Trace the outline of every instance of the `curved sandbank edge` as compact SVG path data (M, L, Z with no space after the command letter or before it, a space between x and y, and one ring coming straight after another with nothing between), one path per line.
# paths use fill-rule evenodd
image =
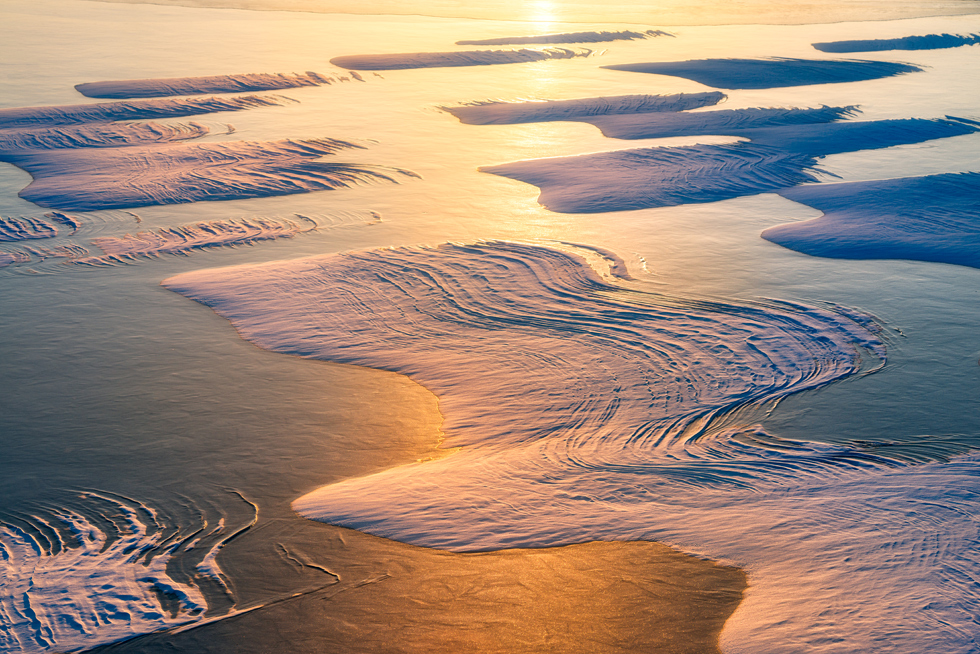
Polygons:
M660 541L646 539L594 540L560 545L459 552L417 545L358 531L366 538L411 551L423 557L438 557L438 571L454 573L457 567L476 562L490 564L500 559L524 562L546 556L563 562L569 557L588 553L588 567L571 581L600 577L610 570L617 575L609 583L642 584L642 571L636 565L637 561L650 563L653 587L644 593L637 607L659 621L655 629L634 613L618 610L615 616L624 621L620 626L612 619L601 621L617 642L624 637L621 630L630 630L640 635L631 637L631 643L651 641L649 649L666 654L688 654L695 645L707 654L721 654L720 637L726 624L742 602L750 581L747 572L731 561L716 559ZM294 604L294 600L317 600L317 595L303 595L238 614L233 621L218 620L193 625L176 633L152 633L132 640L136 652L146 645L160 640L170 645L199 637L209 641L216 637L213 633L228 629L239 635L244 623L263 614L267 609ZM367 478L388 470L418 466L456 455L463 447L445 447L446 435L441 426L445 419L438 395L421 382L404 372L327 360L332 365L345 365L391 374L421 389L435 399L440 422L433 424L435 439L419 451L418 459L353 476L347 479ZM597 246L566 243L586 255L590 252L607 265L610 278L632 281L625 262L616 253ZM199 272L247 270L277 262L234 265L179 274L161 281L160 286L201 303L205 302L178 288L174 280ZM553 584L563 598L577 597L564 581L569 565L550 566L538 583ZM513 572L515 585L525 591L525 563ZM536 627L535 616L522 613L516 618L525 630ZM124 644L112 643L90 652L129 652ZM298 500L347 480L342 478L303 494ZM569 612L569 622L581 615L594 622L595 615L588 611ZM413 587L412 612L419 610L417 594L425 588ZM433 607L442 618L456 607L454 603L444 607ZM546 630L556 617L554 611L547 612L541 630ZM228 321L241 339L267 349L242 334L233 321ZM583 595L579 601L590 606L597 600L591 593ZM398 630L402 624L384 619L385 625ZM322 522L297 512L297 516L312 522ZM628 563L634 567L619 571L616 566ZM532 595L533 605L541 604L539 595ZM225 317L213 307L208 306L218 316ZM287 356L308 357L279 351ZM618 594L608 601L621 601ZM561 644L561 636L551 635ZM380 602L369 602L375 608ZM509 601L501 610L511 606Z

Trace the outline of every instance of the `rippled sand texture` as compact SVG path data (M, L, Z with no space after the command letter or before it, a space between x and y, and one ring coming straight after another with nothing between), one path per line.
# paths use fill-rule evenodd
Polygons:
M280 105L294 101L274 96L239 96L230 98L193 98L138 100L121 102L75 105L7 108L0 109L0 129L27 127L45 127L116 121L181 117L227 111L238 111L253 108Z
M222 614L229 610L225 581L214 556L238 531L231 531L223 520L186 525L172 524L167 518L148 506L122 498L85 492L75 506L30 516L0 517L0 585L5 589L0 601L0 649L7 651L75 651L109 641L201 620L210 608L220 607Z
M229 99L156 99L86 105L0 109L0 161L11 163L30 173L34 180L19 195L43 207L81 211L273 196L336 189L369 182L396 182L398 178L418 177L409 171L365 164L323 162L319 159L345 149L364 149L361 145L329 138L264 142L178 143L208 135L208 128L199 124L163 125L152 123L114 123L110 121L180 116L282 104L288 99L241 96ZM222 85L211 78L183 78L173 83L202 87L202 92L211 92ZM136 83L137 93L143 88L179 92L183 89L166 87L165 80L146 80ZM104 83L117 90L128 83Z
M46 150L23 150L2 158L31 173L35 180L20 193L21 197L45 207L82 211L201 201L274 196L342 188L357 184L382 181L395 182L397 178L416 176L407 171L363 164L321 162L320 158L344 149L362 147L352 143L331 139L286 140L270 142L232 142L104 149Z
M57 236L58 231L56 226L40 218L33 217L7 218L0 216L0 241L15 241L50 238Z
M0 269L14 264L30 262L30 255L24 252L10 251L0 250Z
M900 50L922 50L945 49L971 45L980 44L980 34L961 35L943 34L934 34L921 36L911 36L892 39L877 39L825 42L812 44L815 49L825 52L834 53L843 53Z
M763 238L788 248L816 256L859 259L911 259L980 267L980 173L961 173L886 180L806 186L781 191L782 196L825 212L820 218L773 227L762 232Z
M593 53L589 50L573 50L565 48L551 48L542 50L525 49L515 50L410 53L398 54L351 55L333 58L329 62L336 66L352 70L392 70L426 68L474 66L525 63L557 59L567 59L579 57L587 57Z
M314 72L307 72L303 74L250 74L154 79L104 81L78 84L74 88L85 97L107 99L148 98L184 95L195 95L215 93L236 93L284 89L329 84L340 80Z
M514 45L537 44L566 44L607 42L627 40L638 40L661 36L674 36L662 30L648 30L641 32L625 30L616 32L602 31L592 31L517 37L507 37L478 40L465 40L457 41L455 45Z
M664 138L678 136L716 135L742 135L743 131L755 128L822 123L840 120L858 113L857 107L824 107L817 108L753 108L690 113L684 112L630 115L623 114L594 117L582 120L597 127L605 137L623 139Z
M641 500L648 491L633 485L604 487L602 474L657 474L695 485L736 484L752 468L759 474L782 477L778 453L772 466L765 459L737 461L740 445L701 437L697 424L740 407L772 400L855 373L860 368L858 346L871 352L871 360L885 356L870 319L833 310L787 305L725 305L630 292L611 283L614 267L623 263L598 250L578 250L608 269L604 278L575 254L531 245L488 243L430 248L381 250L235 268L192 272L164 281L167 287L205 303L232 321L243 336L277 351L403 372L435 392L442 399L448 446L480 446L483 456L530 456L556 486L545 492L568 498ZM445 547L461 547L474 536L429 530L408 539ZM399 473L435 474L435 468L453 468L469 455L464 451L439 464L399 469ZM384 519L403 525L423 524L416 508L394 511ZM469 546L509 546L505 533L486 533ZM314 500L303 499L295 505L302 512L320 517ZM732 467L712 459L732 455ZM357 526L369 526L364 515Z
M92 240L92 244L103 251L104 256L76 259L72 263L88 265L126 263L149 257L157 257L164 254L187 254L195 250L250 245L262 241L290 238L297 235L314 231L322 227L330 228L346 224L374 224L378 220L377 215L364 212L364 217L357 214L313 217L297 215L292 219L257 217L199 223L130 234L120 237L100 237Z
M0 129L0 157L14 157L19 150L31 150L119 147L152 143L164 143L196 139L210 134L209 128L198 123L164 124L153 122L138 123L93 123L59 127L24 129Z
M980 524L969 507L980 499L977 458L915 466L862 449L774 440L753 424L754 406L854 374L885 354L871 321L836 309L774 304L718 304L628 291L609 281L613 263L602 253L588 252L595 269L574 255L534 246L490 243L432 248L383 250L182 274L164 285L205 303L230 320L245 338L276 351L384 368L408 374L440 396L448 446L465 446L456 454L434 462L406 466L324 487L294 502L294 509L310 517L421 545L466 551L551 545L601 539L657 539L745 565L753 581L751 592L726 628L722 647L731 652L787 651L970 651L978 594Z
M555 121L579 121L590 122L597 116L643 114L680 111L716 105L727 97L719 92L703 92L666 95L643 95L613 96L567 100L532 102L512 102L494 101L474 102L461 106L447 106L441 108L466 124L477 125L510 124Z
M958 120L908 119L782 126L728 131L752 140L747 143L635 149L577 156L534 160L481 167L481 171L519 180L539 187L541 191L538 202L552 211L572 213L593 213L710 202L777 190L817 180L812 173L821 157L831 154L886 147L966 134L978 131L974 123Z
M538 203L552 211L570 213L597 213L710 202L766 192L817 180L809 170L817 164L814 157L788 152L780 148L748 143L736 144L634 149L588 155L536 160L481 167L481 171L529 183L540 188Z
M604 68L615 70L673 76L689 79L713 88L732 89L762 89L808 85L864 81L920 71L918 67L912 65L886 61L830 60L811 60L787 58L768 58L764 59L711 59L674 62L661 62L613 65Z

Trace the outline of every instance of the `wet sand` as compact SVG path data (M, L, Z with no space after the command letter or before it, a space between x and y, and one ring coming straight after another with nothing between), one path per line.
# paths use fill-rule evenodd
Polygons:
M738 604L747 583L743 572L682 555L660 544L646 542L592 543L551 549L502 551L476 554L454 554L418 548L333 527L312 525L274 525L289 542L290 552L298 551L338 576L322 573L324 588L178 634L157 634L91 650L95 652L237 652L344 652L372 654L448 652L574 652L619 653L647 651L669 654L718 652L717 638L725 621Z
M313 361L263 352L260 357L290 375L284 387L309 385L310 390L323 392L340 382L353 393L346 406L314 407L322 402L314 392L305 400L321 418L353 408L372 396L374 412L357 423L323 422L331 437L309 453L308 464L292 466L293 477L242 489L252 499L262 494L258 524L222 551L222 565L232 573L238 614L177 633L158 632L88 650L94 652L153 654L167 652L223 653L314 652L376 653L481 652L575 652L618 653L650 651L666 654L718 653L718 635L749 584L743 571L694 557L653 542L595 542L563 547L462 554L422 548L304 519L290 510L290 500L327 482L364 475L412 462L443 458L455 450L440 449L442 417L437 398L422 386L397 373ZM319 461L329 461L335 479L325 478Z

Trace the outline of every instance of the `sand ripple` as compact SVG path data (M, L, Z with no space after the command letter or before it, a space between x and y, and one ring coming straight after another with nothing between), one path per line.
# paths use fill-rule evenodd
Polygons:
M196 623L215 613L227 614L234 604L215 556L222 546L255 522L233 528L226 524L223 516L185 514L177 521L141 502L105 493L87 492L69 506L40 510L31 515L0 516L0 650L25 652L74 651L152 631Z
M196 139L207 135L211 131L205 126L197 123L175 124L163 124L152 122L144 123L93 123L69 126L44 128L0 130L0 157L15 150L34 149L59 149L119 147L153 143L164 143Z
M557 101L521 102L488 101L468 103L462 106L453 107L445 106L441 108L458 118L462 123L475 125L508 124L549 121L590 121L596 116L645 114L680 111L714 105L727 98L721 92L706 92L668 95L644 95L610 96Z
M42 206L66 210L84 211L211 200L225 200L295 194L348 187L356 184L382 181L396 182L398 178L418 177L409 171L366 164L339 163L319 161L321 157L346 149L362 147L348 142L324 138L265 142L234 142L62 150L18 150L0 153L0 160L6 160L29 172L35 180L19 194L24 198Z
M0 241L15 241L50 238L57 236L58 232L57 227L42 219L34 217L6 218L0 216Z
M824 106L817 108L751 108L688 113L683 112L655 114L599 116L583 120L600 129L603 135L610 138L633 139L663 138L681 136L714 135L741 135L744 130L769 127L810 124L838 121L859 113L856 106L838 107Z
M942 120L907 119L858 122L795 124L761 128L732 130L728 133L752 139L747 143L634 149L577 156L533 160L481 167L481 171L519 180L539 187L541 191L538 202L552 211L575 213L594 213L710 202L777 190L817 180L812 173L820 158L829 154L887 147L973 133L978 129L976 124L958 119Z
M875 324L867 317L838 307L693 300L632 290L616 274L623 264L599 249L555 249L504 242L371 251L184 274L163 282L167 287L207 304L232 321L244 338L276 351L397 371L412 377L439 395L448 447L463 447L452 456L333 484L294 501L294 508L309 517L412 543L456 550L480 550L555 545L594 540L656 539L746 567L751 588L724 631L722 645L730 652L812 651L821 653L975 651L975 616L980 608L980 457L944 462L940 447L920 465L883 454L887 448L790 442L767 435L758 424L765 408L786 395L874 369L885 355Z
M215 93L236 93L275 90L329 84L340 80L314 72L307 72L303 74L248 74L193 77L103 81L79 84L74 88L85 97L107 99L148 98L182 95L195 95Z
M138 120L188 116L227 111L238 111L252 108L283 105L294 101L275 96L256 96L252 95L227 98L200 98L136 100L125 102L54 106L26 107L0 109L0 128L44 127L129 120Z

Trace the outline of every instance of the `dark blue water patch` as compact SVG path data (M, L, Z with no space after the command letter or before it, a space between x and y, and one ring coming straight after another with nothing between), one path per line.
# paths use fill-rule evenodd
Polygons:
M912 36L889 39L850 40L818 43L811 44L816 49L824 52L833 53L870 52L896 50L929 50L954 48L969 45L980 44L980 34L956 35L943 33L930 35Z
M556 59L566 59L590 56L591 50L574 50L566 48L550 48L543 50L525 49L513 50L409 53L395 54L355 55L337 57L330 60L332 65L351 70L395 70L425 68L478 66L535 62Z
M648 30L641 32L625 30L616 32L604 31L590 31L519 37L507 37L478 40L467 40L457 41L455 45L517 45L540 44L562 44L607 42L627 40L638 40L662 36L675 36L667 32L660 30Z
M592 117L612 115L628 115L682 111L715 105L727 98L724 93L717 92L702 92L665 95L639 95L609 96L560 100L508 102L502 101L477 101L458 106L444 106L439 108L456 117L461 123L475 125L508 124L555 121L589 121Z
M813 60L789 58L733 59L710 59L675 62L658 62L614 65L603 67L609 69L671 76L689 79L713 88L730 89L762 89L795 86L864 81L921 71L920 67L896 62L853 60Z
M253 108L283 105L295 101L279 96L253 96L219 98L154 99L92 104L8 108L0 110L0 129L32 127L45 127L91 123L181 117L228 111L238 111Z
M480 170L538 186L541 191L538 202L552 211L570 213L598 213L711 202L772 191L817 180L809 171L816 163L817 158L769 146L750 143L636 149L569 157L524 161L480 168Z
M811 124L837 121L854 115L859 112L856 106L838 107L823 106L818 108L751 108L690 113L686 112L646 113L639 115L616 115L591 117L580 119L597 126L605 137L624 139L641 139L699 135L725 135L742 132L747 129L789 125Z
M288 140L265 142L180 143L120 148L89 148L58 150L17 150L0 153L0 160L14 164L31 174L33 181L19 196L41 206L62 210L85 211L183 203L208 200L228 200L285 195L343 188L362 183L396 181L400 178L418 176L410 171L375 165L325 162L318 159L345 149L362 146L332 139Z
M78 84L74 88L83 95L91 98L112 99L152 98L185 95L196 95L216 93L241 93L323 85L332 83L340 79L313 72L307 72L302 74L247 74L192 77L121 80L102 81Z
M905 259L955 264L980 268L980 172L971 172L860 182L800 186L780 191L781 196L822 211L824 215L815 219L776 226L762 232L762 237L774 243L813 256L853 259Z

